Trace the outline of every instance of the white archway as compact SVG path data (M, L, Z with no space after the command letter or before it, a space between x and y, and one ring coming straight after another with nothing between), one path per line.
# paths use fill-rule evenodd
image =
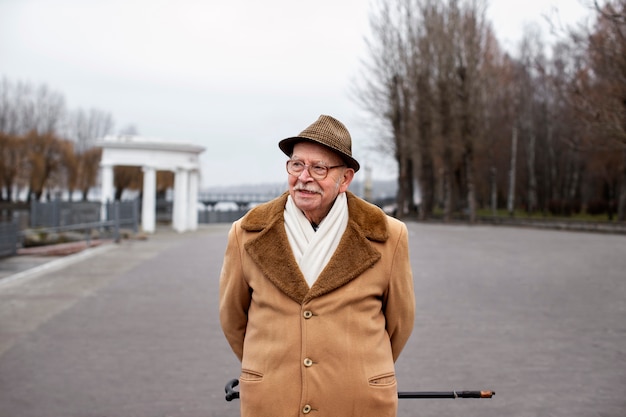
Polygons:
M140 166L143 171L142 226L143 232L154 233L156 225L156 171L161 170L173 171L175 175L172 227L179 232L197 230L197 205L200 167L199 156L206 148L200 146L184 143L145 138L138 136L124 135L107 136L98 142L98 146L102 147L101 170L101 200L103 204L114 199L114 180L113 167L118 166Z

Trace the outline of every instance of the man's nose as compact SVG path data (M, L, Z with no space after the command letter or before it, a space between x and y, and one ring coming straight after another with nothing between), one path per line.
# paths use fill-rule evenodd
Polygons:
M306 165L305 165L304 169L300 174L298 177L299 180L305 182L307 182L313 180L313 179L311 176L309 171L310 167Z

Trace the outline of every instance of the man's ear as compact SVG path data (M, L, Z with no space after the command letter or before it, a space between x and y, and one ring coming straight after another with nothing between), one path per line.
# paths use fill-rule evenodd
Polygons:
M350 168L347 168L344 172L341 181L339 185L339 192L345 192L348 188L354 177L355 173L354 169Z

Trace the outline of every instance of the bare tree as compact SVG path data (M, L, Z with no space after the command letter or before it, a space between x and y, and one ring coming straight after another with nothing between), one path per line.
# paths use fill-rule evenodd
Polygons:
M398 208L410 207L414 191L413 184L419 183L421 196L420 219L431 216L435 199L436 169L441 172L440 181L443 185L442 199L445 220L450 219L463 181L471 219L475 219L475 181L474 150L481 133L479 127L483 115L479 109L485 81L480 69L484 64L487 36L490 30L484 19L485 2L477 0L461 3L457 0L449 0L444 3L433 0L399 0L395 2L383 2L378 12L371 20L375 43L370 43L371 60L375 65L368 66L370 79L374 76L378 83L368 83L360 97L364 99L366 108L383 119L388 126L394 142L394 153L399 169Z
M456 66L457 78L457 95L459 102L460 133L462 146L462 154L466 188L466 199L470 222L476 222L476 193L475 150L481 141L483 132L478 128L484 121L484 114L479 110L485 106L482 91L486 88L485 71L485 62L487 58L487 44L490 33L490 29L486 22L484 1L475 0L465 4L461 9L460 17L458 43L456 50L457 62Z
M506 205L511 213L519 206L531 213L536 211L566 214L587 207L590 200L598 198L599 189L609 189L604 194L610 199L619 197L619 207L626 207L626 155L624 133L626 129L626 57L625 0L607 0L595 6L600 20L594 31L559 42L549 56L539 32L527 31L520 46L520 57L515 59L503 54L485 16L485 2L478 0L393 0L379 3L371 18L372 36L369 40L370 54L359 93L360 103L384 128L382 147L390 149L398 164L398 214L403 215L413 199L413 184L417 183L421 194L420 219L429 218L436 203L443 208L444 219L449 220L457 209L466 209L472 222L479 207L489 205L494 215L499 205ZM615 168L616 159L604 151L612 148L624 154L620 169ZM604 175L597 175L591 168L605 160Z
M603 92L603 99L597 106L597 118L603 122L603 127L608 137L620 145L622 156L622 181L618 209L618 219L626 222L626 0L607 1L601 6L597 0L595 4L598 12L598 22L596 31L591 37L589 42L592 67L597 77L597 88Z
M80 154L79 165L79 172L77 185L82 194L82 200L87 201L89 190L96 184L98 179L99 165L102 153L102 148L90 148Z
M482 92L483 96L482 100L483 142L477 156L484 160L482 173L477 179L478 186L484 193L480 200L489 205L493 216L497 215L499 206L503 206L507 195L507 187L506 178L510 170L509 161L506 156L511 150L511 129L514 112L515 95L514 72L514 65L510 57L501 50L493 33L488 33L484 64L482 69L484 84Z
M593 148L611 149L622 154L622 162L618 208L618 220L626 221L626 19L626 0L595 0L596 23L594 29L574 30L569 31L572 42L585 52L584 65L577 77L574 86L574 104L592 133L587 138L587 144Z
M521 102L520 103L519 122L526 146L526 170L527 174L526 201L527 211L532 214L537 208L537 187L536 164L536 153L538 136L536 119L538 102L537 62L544 59L544 45L541 39L541 33L533 27L526 27L520 47L520 64L518 73L520 86L519 90Z
M510 165L509 172L509 182L508 191L507 206L507 210L510 216L514 216L515 205L516 183L517 164L518 134L517 127L513 126L512 132L511 147Z
M24 139L28 146L28 160L29 176L30 180L29 187L28 199L34 198L37 200L41 199L45 188L52 176L62 169L62 165L64 153L63 148L63 141L51 134L40 134L33 129Z
M407 26L410 21L410 0L398 0L389 2L380 1L377 9L369 15L372 38L367 40L370 58L364 62L365 71L364 86L357 86L356 99L363 108L367 112L385 128L387 144L385 148L390 149L398 165L398 178L397 215L402 216L413 199L413 151L409 138L411 126L411 99L410 78L407 55L408 51Z
M71 140L75 143L76 153L80 154L93 147L94 142L108 134L112 133L114 126L113 118L110 113L95 109L91 109L87 111L79 109L69 113L65 127L64 136Z
M455 151L454 136L455 131L454 114L455 92L453 88L456 80L454 46L455 28L458 12L456 0L449 0L454 9L449 10L447 4L442 4L437 14L433 14L433 35L431 39L435 46L434 61L437 68L437 74L435 82L436 88L440 143L439 144L442 165L441 172L443 211L444 221L450 221L454 207L454 180L453 176Z
M42 85L36 89L33 102L34 116L33 124L36 131L41 134L56 134L60 133L60 128L65 116L66 109L65 106L65 99L62 94L51 91L46 85Z
M417 125L419 167L418 181L420 186L421 200L419 216L421 220L426 220L432 215L434 207L435 197L435 170L433 157L434 123L432 86L431 84L432 72L429 62L429 49L426 41L422 39L420 42L420 55L422 58L422 66L418 71L416 78L417 105L415 107L416 114L415 119Z
M35 89L29 83L19 82L14 84L4 78L0 86L0 130L4 135L0 150L3 161L1 167L5 199L10 199L13 189L20 180L27 182L30 188L41 196L40 186L46 182L52 170L47 150L54 148L55 137L65 115L65 100L62 94L52 91L45 84ZM40 155L35 155L36 149L45 153Z
M14 201L14 197L13 190L17 183L18 174L23 166L24 160L23 161L24 150L23 141L18 137L0 132L0 201Z
M2 159L0 163L0 199L11 199L15 187L29 187L29 199L32 193L37 198L41 198L45 187L58 187L68 189L71 197L73 189L80 189L86 199L89 188L96 184L100 149L92 150L94 140L113 131L113 122L111 114L94 109L87 112L80 110L66 112L64 95L49 89L45 84L34 88L29 82L12 82L4 77L0 83L0 155Z
M74 169L71 176L72 182L81 192L83 201L87 200L88 193L90 188L96 185L99 167L99 159L101 154L101 150L93 150L94 142L99 139L112 132L114 125L111 114L97 109L92 109L87 112L81 109L70 112L65 128L65 135L74 142L74 158L76 162Z
M414 101L412 118L414 122L415 142L415 153L418 164L417 179L420 186L421 200L419 216L422 220L428 219L433 213L435 205L436 177L435 171L436 167L435 156L439 126L437 122L437 97L436 78L437 68L433 60L437 49L432 37L437 36L438 30L436 17L441 13L436 2L430 1L423 1L417 5L417 15L411 27L411 47L412 53L410 59L412 82L414 89Z

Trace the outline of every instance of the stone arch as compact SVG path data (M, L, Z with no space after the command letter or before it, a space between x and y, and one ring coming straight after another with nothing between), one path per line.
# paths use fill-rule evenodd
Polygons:
M101 200L104 205L108 201L113 200L114 186L114 177L113 168L118 165L135 166L141 167L143 171L142 213L142 230L148 233L154 233L156 225L156 172L160 170L174 171L174 196L172 225L173 229L179 232L197 230L197 205L200 176L199 156L206 148L192 144L152 139L129 135L107 136L97 143L102 148L101 169Z

